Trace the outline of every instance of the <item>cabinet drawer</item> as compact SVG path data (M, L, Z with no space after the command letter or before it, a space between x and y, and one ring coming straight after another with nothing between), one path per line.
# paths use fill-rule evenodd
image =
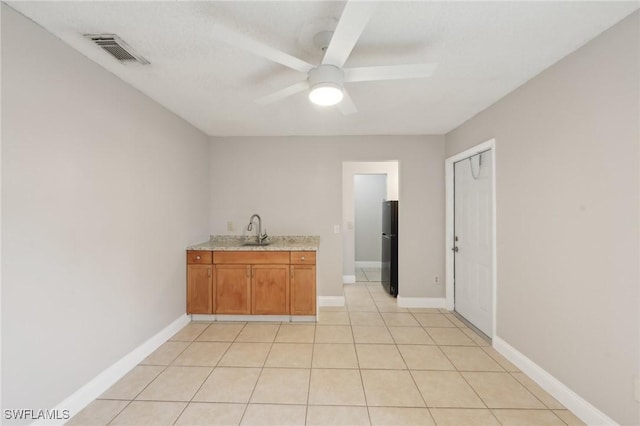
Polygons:
M191 250L187 252L187 264L212 264L212 251L195 251Z
M294 265L316 265L316 251L291 251L290 254L290 263Z
M213 263L218 264L289 264L289 252L283 251L213 251Z

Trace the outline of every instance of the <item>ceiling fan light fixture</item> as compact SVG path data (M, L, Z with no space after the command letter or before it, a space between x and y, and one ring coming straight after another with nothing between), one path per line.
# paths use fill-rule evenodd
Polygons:
M312 103L322 106L330 106L335 105L342 101L344 94L343 90L344 72L339 68L333 65L321 64L309 72L308 79L310 89L309 98Z
M330 106L335 105L342 101L344 94L341 86L333 83L324 82L322 83L318 83L311 87L309 94L310 101L315 104L321 106Z

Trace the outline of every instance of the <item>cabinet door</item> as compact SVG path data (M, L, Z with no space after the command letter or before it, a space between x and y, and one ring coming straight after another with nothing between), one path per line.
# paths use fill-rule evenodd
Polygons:
M247 265L216 265L214 273L214 282L216 305L215 313L220 314L251 314L250 297L250 282L251 266Z
M193 264L187 266L187 314L213 314L212 303L212 265Z
M316 315L316 266L291 265L291 307L290 309L291 315Z
M289 265L252 265L252 313L266 315L289 315Z

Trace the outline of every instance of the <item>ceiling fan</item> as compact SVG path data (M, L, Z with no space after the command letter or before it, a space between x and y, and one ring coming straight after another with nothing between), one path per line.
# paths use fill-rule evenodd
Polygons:
M308 78L255 101L260 104L270 104L309 89L309 100L315 104L325 106L336 105L344 115L357 112L356 106L344 87L344 83L384 80L424 78L431 76L437 65L433 63L346 68L343 67L356 43L374 12L377 5L375 2L351 0L347 2L334 31L321 31L314 38L315 44L325 52L321 64L315 66L305 61L238 33L225 31L218 27L217 37L234 46L306 74Z

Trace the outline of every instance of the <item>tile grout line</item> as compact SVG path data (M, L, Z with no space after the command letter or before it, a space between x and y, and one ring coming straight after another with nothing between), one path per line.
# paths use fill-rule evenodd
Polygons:
M544 408L545 409L553 412L554 409L551 408L528 388L528 387L517 379L513 374L514 372L507 371L505 370L511 377L536 399L541 403ZM561 421L565 421L561 418L554 412L553 414L557 416Z
M129 400L122 408L122 409L117 412L107 423L107 425L110 425L115 419L117 417L133 402L133 400Z
M410 368L405 358L399 348L397 342L395 343L396 351L398 352L406 367L410 377L419 395L423 402L428 414L434 425L436 424L435 418L434 418L424 397L417 384ZM385 320L385 324L388 332L391 334L391 331ZM409 312L415 320L416 320L415 316ZM392 339L395 341L392 334Z
M256 389L265 367L266 363L268 359L274 344L275 340L280 329L282 324L283 323L279 322L278 327L272 341L268 351L260 369L260 373L259 373L250 395L244 409L242 416L241 416L239 424L241 424L247 411L250 404L251 404L251 400ZM240 343L259 343L257 342L237 342ZM239 334L240 336L240 332L236 337L236 341ZM249 367L243 367L246 368L251 368Z
M371 419L371 415L368 402L366 390L364 383L364 380L362 374L362 370L360 365L360 361L355 341L355 335L353 331L353 325L350 323L350 327L353 340L355 354L358 367L358 373L361 379L361 383L364 399L368 420L370 425L372 424ZM370 294L369 289L365 286L368 294ZM377 310L377 305L376 308Z
M226 354L231 346L231 342L227 348L221 356L219 360L217 361L215 366L211 367L211 371L207 375L198 388L187 402L173 423L174 426L180 418L184 413L189 405L193 402L193 399L198 393L216 368L220 361ZM209 328L210 328L213 323L212 321L202 332L198 334L187 348L185 348L185 351L194 343L196 342L198 338ZM171 362L174 363L183 352Z
M411 369L408 369L410 378L411 377L412 381L425 405L430 417L434 424L438 424L437 423L424 396L420 390L420 388L417 383ZM435 343L433 339L424 329L421 324L415 316L413 312L409 312L411 315L418 323L424 331L431 339ZM401 351L397 348L400 354L408 368L409 368L408 364L404 358Z
M464 376L460 372L458 368L451 360L442 349L441 346L445 346L437 343L437 342L428 332L422 324L418 320L418 322L424 330L432 339L436 343L436 347L445 357L454 368L456 373L461 377L482 403L488 409L487 405L483 399L477 393L475 389L469 384ZM425 403L434 422L436 421L431 412L431 408L437 408L435 407L429 407L425 399ZM411 375L415 384L415 378L412 373ZM417 321L414 314L412 311L411 315L412 314ZM420 392L421 396L423 394ZM417 388L417 382L416 385Z
M444 352L440 346L445 346L447 345L443 345L437 344L438 349L440 350L453 366L454 367L456 372L473 392L484 406L485 406L486 409L490 409L489 408L487 404L484 400L478 393L474 387L470 384L466 378L455 364L451 360L447 355L445 351Z
M311 351L311 358L309 368L309 381L307 389L307 398L305 410L305 426L308 422L309 406L310 399L311 379L313 365L313 359L315 350L317 327L317 323L314 327L314 333Z
M177 422L184 413L195 397L200 391L206 382L211 376L218 366L220 362L228 352L234 342L214 342L215 343L229 343L228 347L225 350L216 363L216 365L211 368L211 370L207 376L203 381L187 403L176 419L173 424ZM213 322L201 332L192 343L192 344L196 342L198 337L199 337L213 324ZM247 323L245 323L236 336L237 337L243 331Z
M189 343L181 352L177 354L169 364L165 365L157 365L164 368L146 385L130 400L128 402L107 424L111 424L119 414L123 412L126 408L130 406L132 402L137 401L137 398L162 374L171 366L173 362L189 348L194 341L211 325L209 325L191 341ZM170 337L163 345L169 342L182 342L179 340L173 340L172 341ZM142 364L140 363L135 366L155 366L152 364ZM176 419L177 420L182 414L188 403L187 403Z
M367 409L367 413L369 421L369 424L372 424L371 417L371 412L369 404L366 395L366 390L364 384L364 380L362 376L362 371L361 371L359 358L357 354L357 347L356 349L356 354L358 361L359 373L360 373L364 396L365 396L365 404ZM374 305L376 308L376 312L382 320L383 324L389 333L388 328L381 314L377 305L374 300ZM371 292L368 286L365 283L365 287L372 300ZM351 327L354 340L355 345L355 335L353 332L353 326Z
M192 398L190 402L193 401L193 397L201 390L204 384L218 367L220 362L228 352L235 342L236 342L237 338L245 328L248 324L248 322L244 322L243 326L242 327L237 333L232 341L225 343L229 343L228 347L218 361L215 366L196 392ZM245 408L241 417L240 420L241 421L245 411L248 404L244 404ZM211 325L207 327L208 329ZM214 324L213 321L212 324ZM237 423L240 424L240 422Z

